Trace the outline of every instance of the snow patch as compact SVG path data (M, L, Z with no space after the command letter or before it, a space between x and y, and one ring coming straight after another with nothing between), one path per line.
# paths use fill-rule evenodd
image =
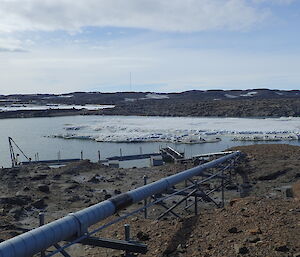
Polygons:
M75 96L73 95L60 95L57 97L64 98L71 98Z
M124 101L127 102L133 102L137 100L138 99L132 98L124 98Z
M80 109L93 110L97 110L109 108L113 108L115 106L111 105L83 105L85 106L77 105L67 105L49 104L45 105L25 104L11 104L13 105L0 106L0 112L14 111L33 110L47 110L52 109L57 110L57 109L61 110L66 109L74 109L78 110Z
M238 96L227 94L225 94L225 97L233 99L236 98L240 97Z
M247 97L251 97L255 96L258 92L256 92L252 91L254 92L249 92L245 94L241 94L240 96Z
M164 95L162 95L154 93L150 93L146 95L146 99L168 99L169 97L170 96Z

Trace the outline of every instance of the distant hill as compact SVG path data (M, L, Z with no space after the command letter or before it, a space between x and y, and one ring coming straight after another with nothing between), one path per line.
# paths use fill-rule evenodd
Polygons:
M76 92L64 94L28 94L0 95L0 99L11 99L18 100L22 102L31 102L54 103L77 104L116 104L122 102L131 102L139 100L157 100L161 99L192 100L202 101L213 100L229 100L237 99L235 100L254 99L271 99L294 98L300 98L300 90L291 90L287 91L281 90L259 89L251 89L247 90L194 90L177 93L166 93L144 92L120 92L112 93L90 92Z
M23 95L19 94L11 95L0 95L0 105L11 103L61 104L75 104L79 105L92 104L106 104L115 105L115 108L107 110L84 112L84 114L130 115L146 115L169 116L211 116L234 117L269 117L292 116L300 116L300 90L291 90L287 91L281 90L259 89L250 89L248 90L194 90L177 93L134 92L120 92L112 93L90 92L77 92L62 94L31 94Z

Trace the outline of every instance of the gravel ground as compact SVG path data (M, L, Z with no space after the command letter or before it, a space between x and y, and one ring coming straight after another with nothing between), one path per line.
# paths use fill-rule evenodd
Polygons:
M226 192L226 207L222 209L213 208L213 205L204 203L199 206L199 215L193 217L192 212L185 212L179 208L175 210L183 216L180 220L170 215L161 221L154 220L162 209L156 206L149 208L149 219L143 219L141 214L129 218L102 231L99 236L118 239L124 239L123 225L127 223L131 225L133 239L148 244L149 252L145 256L274 256L300 256L300 174L300 147L285 145L256 145L234 148L246 153L246 160L235 169L242 177L246 176L251 187L250 196L243 198L239 198L239 193L234 190ZM144 175L148 176L150 182L188 168L183 165L170 165L141 169L116 169L84 161L56 169L51 169L46 166L25 167L12 169L1 169L0 174L1 178L0 197L0 241L10 238L38 225L38 213L44 210L48 222L101 201L110 197L142 185ZM122 256L123 252L100 248L79 245L67 250L73 256ZM239 186L243 182L239 175L235 180ZM130 211L134 207L126 209L121 214ZM116 216L107 220L113 220Z

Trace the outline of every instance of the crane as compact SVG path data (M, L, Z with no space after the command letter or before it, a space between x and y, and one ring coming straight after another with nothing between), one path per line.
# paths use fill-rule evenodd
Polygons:
M31 161L31 158L27 157L26 155L21 149L15 142L11 137L8 137L9 144L10 154L12 165L12 167L18 166L18 158L16 158L20 155L17 153L16 155L14 151L13 145L15 145L22 155L29 161Z

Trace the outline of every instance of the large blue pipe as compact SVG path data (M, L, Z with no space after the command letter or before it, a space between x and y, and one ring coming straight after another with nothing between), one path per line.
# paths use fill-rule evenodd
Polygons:
M179 173L159 180L150 184L141 187L99 203L75 213L70 214L62 218L30 231L0 243L0 257L24 257L31 256L44 250L58 242L65 240L74 236L79 236L86 232L88 227L110 216L119 210L124 208L132 204L140 201L155 194L164 192L170 187L194 176L199 175L205 170L216 166L230 159L240 155L240 152L235 152L220 158L196 167L183 171Z

